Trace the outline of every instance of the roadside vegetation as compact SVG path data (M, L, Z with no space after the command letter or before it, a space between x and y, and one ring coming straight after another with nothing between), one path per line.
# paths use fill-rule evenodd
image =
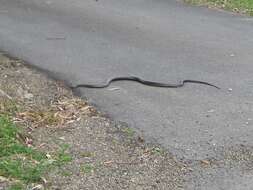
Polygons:
M184 0L188 3L190 3L196 5L207 5L208 7L215 8L221 8L227 10L233 11L239 13L245 14L248 15L253 16L253 0Z
M43 183L43 176L48 172L55 167L59 167L70 161L72 157L65 152L67 147L63 146L60 150L56 152L51 156L32 147L28 144L29 139L24 132L22 132L20 128L15 125L8 116L4 115L0 115L0 175L2 179L7 178L5 179L12 182L8 190L20 189L20 190L28 187L32 188L37 184Z
M43 189L48 186L46 177L49 173L62 167L72 161L72 156L68 153L69 145L62 142L58 144L50 149L44 149L38 145L36 145L36 140L30 132L33 131L38 127L46 127L58 125L73 118L64 119L57 115L57 109L51 105L41 104L31 101L34 96L21 89L22 84L21 80L14 75L18 70L20 65L16 65L16 61L12 61L0 55L0 126L0 189L11 190L36 189L38 190ZM61 106L67 105L63 102Z

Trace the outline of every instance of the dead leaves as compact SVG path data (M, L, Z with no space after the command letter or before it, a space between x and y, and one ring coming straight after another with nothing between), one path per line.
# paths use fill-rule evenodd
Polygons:
M208 160L201 160L201 164L206 165L210 165L210 161Z
M72 97L73 98L63 97L57 100L51 104L48 108L38 108L32 107L27 111L19 113L17 115L15 119L16 122L27 123L33 126L34 127L59 127L71 124L75 122L81 120L82 115L91 115L96 113L95 109L90 106L84 101L78 98Z

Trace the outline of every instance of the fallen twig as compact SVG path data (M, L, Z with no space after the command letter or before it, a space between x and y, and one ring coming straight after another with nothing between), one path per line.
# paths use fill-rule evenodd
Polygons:
M12 97L10 96L2 90L0 88L0 93L1 95L6 97L11 100L12 100Z

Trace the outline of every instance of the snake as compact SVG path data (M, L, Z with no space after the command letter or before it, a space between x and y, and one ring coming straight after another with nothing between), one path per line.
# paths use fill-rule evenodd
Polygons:
M164 83L151 81L145 80L135 76L130 76L128 77L117 77L107 80L107 82L100 84L79 84L70 87L71 89L84 88L105 88L109 87L112 82L121 81L132 81L137 82L144 85L153 87L168 88L178 88L182 87L187 83L194 83L198 84L207 85L213 87L217 89L219 89L221 88L213 84L207 82L196 80L183 80L180 82L175 84L169 83Z

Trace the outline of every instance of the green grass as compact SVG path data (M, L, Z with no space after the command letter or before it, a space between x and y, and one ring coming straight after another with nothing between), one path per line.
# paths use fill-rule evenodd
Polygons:
M73 174L69 171L63 170L63 172L62 170L60 174L63 176L68 177L72 175Z
M162 149L158 147L153 147L155 148L152 148L151 152L152 154L163 155L165 154L165 150Z
M129 137L133 137L135 133L135 132L132 128L128 127L124 127L123 129L122 127L122 132L124 133Z
M65 152L69 148L67 145L63 145L59 151L54 155L53 161L48 159L45 153L36 150L32 148L26 146L25 143L20 140L20 135L24 135L18 127L13 124L7 116L0 116L0 176L17 180L21 182L21 184L12 186L9 189L15 190L22 189L24 184L37 183L41 181L43 175L44 175L52 168L56 166L59 167L71 161L72 159L70 155Z
M65 152L67 151L68 148L69 150L69 145L65 144L60 146L62 147L61 148L59 152L57 153L56 160L55 164L58 166L60 166L64 165L64 164L72 161L72 157L69 153Z
M23 190L23 188L24 188L22 184L18 183L16 184L14 184L9 187L8 190Z
M89 174L93 172L95 168L94 167L93 165L89 164L84 164L82 168L81 169L82 172L86 174Z
M11 116L16 112L17 112L19 108L18 108L17 104L14 100L4 99L0 99L0 115L4 115Z
M253 16L253 0L185 0L186 2L197 5L207 5L215 7L222 8L226 10L231 10L237 12L243 13L248 15Z
M36 182L40 181L41 177L44 173L48 164L46 163L47 159L45 154L39 152L28 147L22 142L18 138L20 132L18 129L7 117L1 116L0 119L0 175L9 178L14 178L22 181L26 183Z

